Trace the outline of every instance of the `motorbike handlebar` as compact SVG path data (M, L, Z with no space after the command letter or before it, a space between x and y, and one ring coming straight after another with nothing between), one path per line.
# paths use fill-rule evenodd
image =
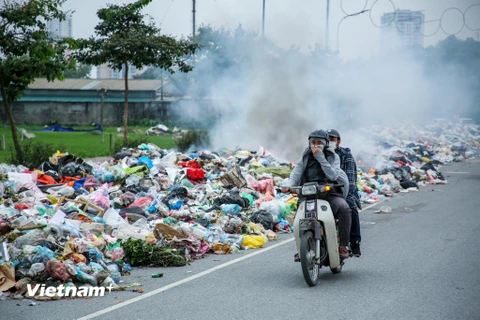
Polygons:
M292 193L298 194L298 191L302 189L303 186L292 186L289 191ZM340 187L344 187L344 184L326 184L324 185L329 185L333 188ZM320 184L317 186L325 186Z

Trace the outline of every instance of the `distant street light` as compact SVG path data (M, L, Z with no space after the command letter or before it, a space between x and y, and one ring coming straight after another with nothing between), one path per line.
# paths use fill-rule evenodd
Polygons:
M367 9L359 12L347 15L342 18L339 22L337 26L337 38L336 51L339 52L339 36L340 26L343 20L347 19L346 18L359 15L369 11L369 9Z

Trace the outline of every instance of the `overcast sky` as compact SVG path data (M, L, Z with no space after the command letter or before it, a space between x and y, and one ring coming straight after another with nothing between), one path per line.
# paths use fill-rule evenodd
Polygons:
M480 30L480 0L330 0L330 20L329 45L333 50L337 46L337 27L339 22L345 15L344 11L350 15L365 8L372 10L361 15L349 17L342 22L339 34L340 38L339 42L341 56L348 59L366 57L377 51L381 44L379 35L382 29L375 26L380 24L380 18L383 13L393 11L393 5L399 9L423 10L426 21L438 20L425 24L425 35L432 35L425 38L425 46L433 45L447 36L458 32L457 37L464 39L470 37L477 39L477 33L464 26L464 15L466 25L475 30ZM304 49L317 42L325 45L326 15L326 0L266 0L265 19L265 35L282 47L299 46ZM262 0L196 0L196 25L209 24L215 27L235 28L240 23L247 29L261 32L262 24ZM192 31L192 0L154 0L147 8L146 12L152 16L163 32L177 37L190 35ZM119 4L133 2L129 0L67 0L64 8L75 11L73 15L73 37L88 37L92 35L97 22L96 11L110 3Z

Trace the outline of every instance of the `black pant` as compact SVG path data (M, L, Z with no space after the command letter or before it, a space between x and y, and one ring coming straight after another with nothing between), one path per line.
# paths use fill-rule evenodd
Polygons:
M349 241L352 221L352 217L349 206L341 194L331 193L329 196L328 201L330 205L335 218L339 220L338 223L338 229L340 241L340 246L349 246L350 240Z
M359 243L361 242L360 225L359 214L357 209L355 208L350 208L351 212L352 219L350 237L350 243Z

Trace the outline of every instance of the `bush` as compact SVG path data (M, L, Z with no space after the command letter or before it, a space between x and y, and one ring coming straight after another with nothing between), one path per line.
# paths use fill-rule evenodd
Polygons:
M29 140L25 140L20 146L23 153L24 160L18 158L15 149L11 148L10 149L9 163L16 165L22 165L29 168L31 170L40 166L44 162L48 161L51 156L56 153L57 150L66 150L66 146L55 146L52 144L39 141Z
M210 141L209 132L206 130L189 130L185 135L176 142L178 150L181 152L185 152L191 148L206 148L210 145Z
M129 137L128 141L127 148L136 148L140 145L144 143L146 144L150 142L147 136L139 136L141 137L133 138ZM120 139L116 140L112 151L112 155L114 155L122 150L123 146L123 137Z

